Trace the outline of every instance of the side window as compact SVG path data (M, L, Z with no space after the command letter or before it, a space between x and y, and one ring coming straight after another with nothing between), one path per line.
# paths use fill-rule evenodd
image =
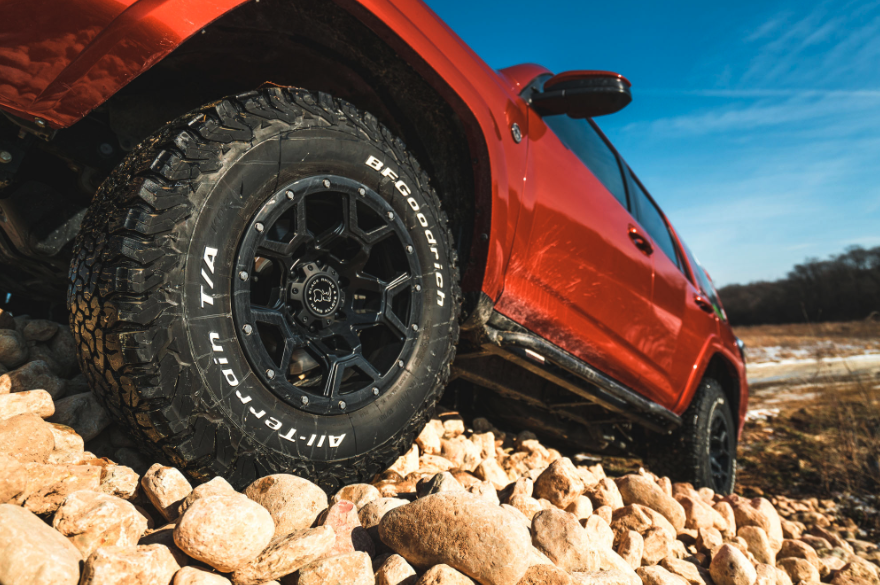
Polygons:
M565 114L543 116L545 122L557 136L590 170L602 183L606 188L627 209L627 198L623 180L617 158L602 138L586 119L574 119Z
M630 192L633 199L633 206L639 222L658 246L676 266L680 266L674 242L664 219L657 207L630 174L629 180Z

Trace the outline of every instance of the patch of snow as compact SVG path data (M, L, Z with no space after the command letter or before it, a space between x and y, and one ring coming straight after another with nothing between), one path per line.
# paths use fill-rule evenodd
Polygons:
M880 358L880 352L869 351L865 353L857 355L844 357L808 358L797 359L789 358L776 361L754 363L746 365L748 369L760 369L773 366L794 365L815 365L850 362L872 362Z
M812 393L798 393L784 392L775 395L773 398L766 399L765 402L769 404L774 403L786 402L802 400L807 400L818 397L820 395L814 392Z
M746 416L746 421L768 420L779 415L780 409L776 408L770 408L768 409L756 409L747 411Z

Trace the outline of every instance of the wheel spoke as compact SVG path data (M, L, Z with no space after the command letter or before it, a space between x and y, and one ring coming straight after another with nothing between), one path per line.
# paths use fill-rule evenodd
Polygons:
M315 247L320 250L326 251L327 247L337 240L345 235L347 230L346 229L344 223L340 222L333 227L323 232L315 238Z
M264 323L276 327L281 333L285 341L285 348L284 353L288 358L282 360L281 365L283 368L290 358L288 354L297 348L303 347L306 343L302 336L297 333L292 329L286 316L278 309L252 305L250 308L252 318L255 323Z
M257 242L256 249L257 254L282 261L288 269L295 253L303 245L315 239L306 227L306 215L305 198L296 203L296 230L289 231L285 241L272 240L268 238L268 232L261 235Z
M255 305L251 305L251 313L254 321L274 325L280 328L286 327L286 318L280 310L272 308Z
M364 290L376 293L384 293L390 284L376 277L362 274L357 274L352 280L351 288L354 290Z
M398 293L411 283L411 277L408 273L404 273L393 280L387 285L386 290L386 294L392 296Z
M393 298L405 289L410 284L412 279L407 272L392 281L386 288L382 304L384 321L387 325L398 333L401 337L405 337L407 332L407 325L401 321L393 311Z
M328 340L335 337L341 338L350 348L352 352L360 352L361 343L359 338L348 322L341 322L322 330L317 334L324 345ZM332 353L328 348L326 352L328 355ZM321 349L323 352L326 348L322 347Z
M362 236L368 244L373 245L380 242L390 236L394 233L393 229L389 225L385 225L368 232L363 232Z
M333 399L340 396L340 390L346 374L348 370L355 369L366 375L371 380L370 383L376 382L381 378L381 374L359 353L343 357L334 357L330 361L327 378L325 382L323 393L325 397Z
M353 313L349 319L357 328L362 329L372 326L383 324L390 328L395 333L402 337L406 335L407 327L393 311L393 297L402 291L410 284L411 280L410 274L406 273L387 283L377 278L370 278L361 276L356 279L357 288L381 294L380 309L376 312Z

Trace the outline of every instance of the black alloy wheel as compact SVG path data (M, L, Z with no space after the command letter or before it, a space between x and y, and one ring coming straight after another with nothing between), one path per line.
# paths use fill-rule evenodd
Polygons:
M279 190L255 213L242 237L235 266L233 315L242 336L241 343L251 365L263 383L290 406L315 414L339 414L361 409L381 396L410 357L420 327L416 320L422 307L421 267L406 227L390 205L367 185L340 176L323 175L297 180Z
M718 409L713 411L712 419L710 423L709 456L710 470L713 482L713 489L721 493L730 485L731 475L733 469L732 462L735 458L735 453L731 452L730 434L734 431L728 427L728 418Z

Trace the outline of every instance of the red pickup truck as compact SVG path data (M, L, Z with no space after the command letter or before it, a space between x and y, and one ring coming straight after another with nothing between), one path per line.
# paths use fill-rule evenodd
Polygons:
M631 83L620 75L599 71L552 72L533 64L493 71L419 0L32 0L0 6L0 287L7 307L35 311L65 297L82 369L107 409L148 449L162 453L198 479L220 474L239 487L268 472L288 471L315 479L327 487L369 479L409 448L451 380L459 395L500 417L587 450L636 453L670 476L728 493L734 484L736 441L743 422L748 393L742 355L710 280L645 188L592 119L628 105Z

